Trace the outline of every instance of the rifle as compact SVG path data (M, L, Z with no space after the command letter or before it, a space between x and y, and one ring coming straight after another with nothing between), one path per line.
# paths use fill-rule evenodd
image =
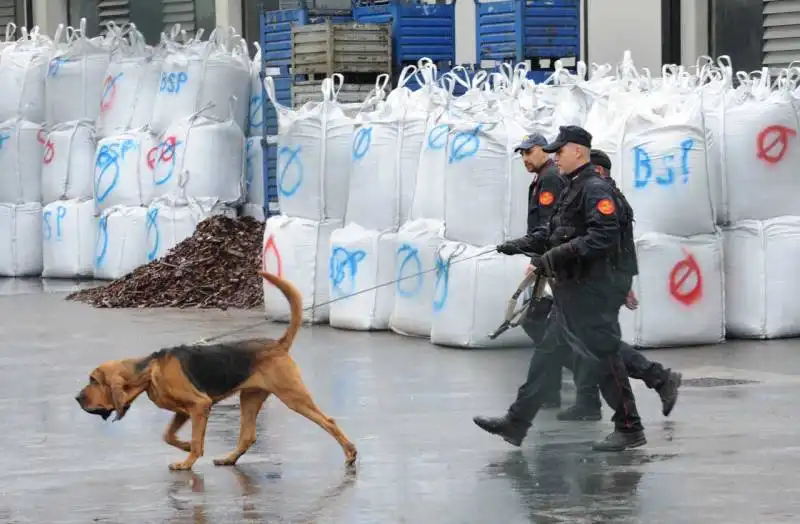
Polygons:
M542 275L536 267L534 270L527 274L509 300L504 321L500 325L496 330L489 335L489 340L494 340L500 335L509 329L519 326L533 300L537 300L542 298L544 294L544 288L547 278ZM531 297L523 301L522 305L517 310L517 302L520 295L531 286L533 287Z

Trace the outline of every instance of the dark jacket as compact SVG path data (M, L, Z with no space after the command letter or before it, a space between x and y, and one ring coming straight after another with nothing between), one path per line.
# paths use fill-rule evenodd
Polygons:
M558 168L552 160L548 159L546 163L540 168L537 179L529 185L528 204L527 233L531 233L539 227L547 223L555 210L559 198L567 181L561 176Z
M616 265L619 270L630 276L634 276L638 274L638 261L635 246L633 229L634 221L634 212L626 198L613 179L610 176L603 178L611 187L615 198L615 202L620 214L620 223L622 235L620 246L620 250Z

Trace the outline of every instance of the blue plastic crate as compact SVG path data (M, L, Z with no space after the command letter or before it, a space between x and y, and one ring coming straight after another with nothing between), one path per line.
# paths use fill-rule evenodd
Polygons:
M548 59L578 58L580 54L580 0L511 0L498 2L476 2L476 56L479 63L485 60L518 62L543 58ZM531 63L532 69L539 66L535 63Z
M279 204L277 180L277 144L267 144L264 156L264 171L266 174L266 182L264 186L265 190L265 199L266 207L265 212L267 216L271 216L279 214Z
M452 66L455 62L455 4L429 4L421 3L417 0L353 0L353 16L356 22L367 24L392 24L392 40L393 66L395 74L399 74L404 65L417 62L421 57L428 57L441 67Z

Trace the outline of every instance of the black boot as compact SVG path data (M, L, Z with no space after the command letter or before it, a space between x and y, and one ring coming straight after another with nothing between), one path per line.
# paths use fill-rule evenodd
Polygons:
M662 412L664 416L669 416L675 405L678 397L678 390L682 383L682 375L676 372L670 371L667 378L657 390L662 402Z
M620 432L616 430L608 435L604 440L593 443L592 448L595 451L602 451L617 452L641 446L647 442L643 431L631 432Z
M581 404L575 404L557 414L557 419L564 421L598 421L602 420L601 408L599 406L595 407L592 407Z
M501 417L487 417L477 416L473 418L474 423L482 429L492 434L501 436L504 440L513 445L519 447L526 435L529 425L515 420L507 414Z

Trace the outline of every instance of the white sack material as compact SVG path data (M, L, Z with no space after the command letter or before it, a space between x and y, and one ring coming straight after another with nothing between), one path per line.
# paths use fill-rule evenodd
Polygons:
M340 299L330 305L330 323L331 327L355 330L387 330L394 303L395 286L391 285L370 289L380 285L391 282L395 277L396 234L365 229L354 222L342 229L338 229L333 232L330 239L329 281L331 299Z
M728 211L727 222L734 223L744 220L765 220L780 216L800 216L800 203L796 197L800 189L800 180L797 175L797 167L800 163L800 138L798 134L798 107L800 103L793 93L785 89L770 90L770 77L767 71L764 83L757 81L750 93L742 97L729 96L725 101L725 111L722 124L724 129L722 157L728 200Z
M95 121L99 114L103 97L104 81L110 61L111 46L116 37L111 33L106 37L86 38L86 20L81 18L79 30L65 31L67 38L67 45L60 48L55 52L49 64L46 80L46 122L51 125L79 120Z
M199 223L207 218L217 215L225 215L232 219L236 217L235 209L220 204L218 200L209 198L201 199L182 199L168 196L155 199L147 210L146 230L147 244L147 262L161 258L176 245L185 239L193 235Z
M160 86L161 68L163 57L155 53L151 47L146 45L142 36L138 31L129 30L126 36L131 42L123 40L112 55L104 80L99 114L96 121L97 133L99 137L106 137L123 133L131 129L138 129L150 124L156 96Z
M331 78L322 81L323 102L317 103L310 102L295 110L283 106L276 100L273 78L267 77L264 83L267 94L277 111L279 128L277 151L277 182L280 211L284 214L312 220L322 220L326 219L343 220L347 203L352 152L351 147L352 143L353 121L344 112L341 106L336 102Z
M94 216L94 207L92 199L73 199L53 202L44 207L42 219L43 257L44 262L42 276L46 278L72 278L93 276L93 264L95 245L97 234L97 221Z
M212 32L207 42L200 44L179 44L173 41L168 43L174 50L163 59L158 89L154 103L151 127L160 133L176 121L190 116L211 104L210 114L221 120L229 118L231 114L230 106L233 102L233 120L243 134L247 129L251 83L251 69L246 42L220 27ZM176 35L173 29L173 40Z
M637 97L625 127L624 139L617 164L612 166L612 175L635 211L635 233L639 235L650 232L657 232L679 236L689 236L714 233L716 227L713 206L713 193L707 164L706 143L699 96L681 96L648 97L646 103Z
M239 211L239 215L243 217L249 217L253 218L258 221L263 223L266 219L266 214L264 208L260 206L253 204L249 204L245 203L240 207Z
M390 322L390 329L400 335L430 337L433 310L432 306L436 289L436 276L433 272L421 273L436 267L436 254L443 241L443 224L439 221L428 219L421 219L405 223L398 231L395 255L395 300Z
M44 135L41 126L21 119L12 119L0 123L0 202L39 202L42 198L41 177Z
M639 269L639 275L634 278L633 288L639 302L639 308L633 312L622 306L620 316L623 340L635 346L644 347L664 347L688 345L715 344L724 340L725 330L725 304L723 278L723 242L720 234L702 235L686 238L653 233L647 233L636 240Z
M316 221L279 215L271 217L266 222L262 255L264 270L282 277L293 283L302 294L304 311L303 319L315 323L323 323L329 320L329 306L323 304L329 300L329 245L331 233L342 225L341 221ZM265 281L263 285L265 309L268 318L279 321L288 321L290 316L289 304L278 288Z
M245 181L246 203L254 204L262 208L265 206L265 171L264 156L267 145L265 140L261 137L252 137L247 139L246 144L245 157L246 155Z
M450 128L449 124L442 121L442 111L438 111L429 118L426 128L426 132L420 155L414 194L410 214L410 220L425 218L444 221L445 217L445 170L447 163L448 140Z
M93 266L94 277L98 279L114 280L126 275L147 262L147 250L146 227L148 209L143 207L115 206L104 211L98 220Z
M128 133L103 139L98 142L94 163L94 183L93 192L97 210L101 211L117 205L136 206L147 206L151 202L154 189L153 175L158 149L158 140L152 135L144 131L135 131Z
M71 122L54 126L46 136L45 140L41 173L42 181L42 199L45 204L58 200L62 200L93 197L93 188L94 160L96 148L94 132L92 126L85 122Z
M800 276L796 268L796 262L800 257L800 217L780 217L766 221L743 221L732 225L724 231L727 335L744 338L780 338L800 335L800 303L797 298L800 294Z
M43 269L42 246L42 208L40 203L8 204L0 203L0 276L9 277L36 276L40 275Z
M220 121L207 117L204 111L173 123L162 135L155 154L154 197L174 194L197 198L215 197L228 206L244 201L245 137L240 128L232 120Z
M51 58L55 49L51 41L37 33L29 38L24 38L11 44L3 50L0 64L0 120L19 118L40 124L45 122L45 83Z
M440 248L436 264L436 280L433 304L433 318L430 341L438 345L466 348L532 346L531 339L521 327L510 329L495 340L490 340L488 336L503 322L508 301L524 277L530 259L523 256L506 256L493 251L493 246L477 247L455 242L445 242ZM468 260L456 263L460 258L475 257ZM475 256L488 250L492 251L480 256Z
M247 135L250 137L260 137L264 136L265 130L264 126L266 115L265 111L266 107L267 97L263 82L262 71L262 51L259 42L252 42L256 50L251 65L251 80Z

